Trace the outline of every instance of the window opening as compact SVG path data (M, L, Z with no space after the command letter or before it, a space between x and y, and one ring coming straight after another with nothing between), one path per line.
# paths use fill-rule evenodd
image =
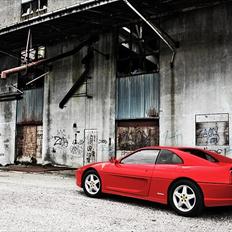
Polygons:
M21 53L21 65L25 64L26 61L26 63L36 61L42 59L44 59L46 55L46 51L45 46L37 46L39 47L34 47L29 49L29 51L26 51L26 49L22 50Z
M43 87L44 81L44 77L40 78L34 82L30 83L33 80L41 76L45 73L44 67L42 66L36 66L29 69L27 69L19 74L19 78L18 87L23 90ZM38 60L46 58L46 47L41 45L42 46L38 46L30 48L27 52L26 49L25 49L21 51L21 65L24 65L31 62L38 61Z
M22 0L21 11L21 16L22 20L25 20L39 15L47 12L47 10L48 0Z
M151 33L146 25L140 24L132 24L134 25L125 26L118 29L118 39L117 62L117 76L120 77L140 74L158 72L159 70L159 40L153 36L151 36Z

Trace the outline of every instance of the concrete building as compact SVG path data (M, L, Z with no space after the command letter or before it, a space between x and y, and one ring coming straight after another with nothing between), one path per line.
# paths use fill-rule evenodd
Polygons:
M2 2L0 24L0 67L1 71L0 88L0 164L4 165L19 162L51 163L76 167L92 162L106 160L113 156L120 156L139 147L153 145L170 145L197 146L216 151L231 157L232 135L231 126L232 108L230 101L232 97L232 83L231 78L232 68L231 15L232 5L231 1L210 0L204 1L162 0L158 1L120 0L96 0L92 1L68 0L13 0Z

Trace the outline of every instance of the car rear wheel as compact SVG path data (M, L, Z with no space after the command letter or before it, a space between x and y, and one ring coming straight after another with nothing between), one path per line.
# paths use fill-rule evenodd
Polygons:
M171 206L179 215L186 216L196 216L200 214L204 206L202 193L200 189L196 184L191 181L187 180L182 180L175 182L171 187L171 188L169 192L169 201Z
M99 176L96 171L92 170L88 170L84 175L83 180L83 189L86 195L90 197L99 197L101 194L101 181Z

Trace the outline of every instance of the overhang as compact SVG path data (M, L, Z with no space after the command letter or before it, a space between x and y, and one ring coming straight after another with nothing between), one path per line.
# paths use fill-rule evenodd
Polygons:
M123 0L91 0L59 10L35 17L25 21L22 21L16 24L0 29L0 50L5 50L6 47L9 52L22 47L25 47L28 29L30 27L33 35L33 44L47 44L56 42L56 40L63 40L75 36L83 36L83 35L93 31L99 31L108 30L121 25L125 25L137 21L141 21L141 18L133 12ZM232 1L230 0L168 0L161 0L157 1L151 0L129 0L148 20L167 17L171 15L180 13L184 11L191 10L201 7L207 7L219 4L225 4Z

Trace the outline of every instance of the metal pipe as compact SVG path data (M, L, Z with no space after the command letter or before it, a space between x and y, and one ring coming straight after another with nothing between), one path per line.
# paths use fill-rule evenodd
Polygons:
M26 65L24 65L17 67L7 70L2 71L1 74L1 78L6 78L8 74L9 75L10 74L19 72L27 69L28 68L41 64L45 61L44 58L43 60L35 61L37 62L32 62Z
M23 94L23 91L22 91L16 87L12 84L10 86L20 93Z
M9 75L10 74L19 72L27 69L28 68L41 64L45 61L44 58L43 60L35 61L37 62L32 62L26 65L24 65L17 67L7 70L2 71L1 74L1 78L6 78L8 74Z
M26 64L29 59L29 56L30 52L29 43L31 36L31 31L29 27L27 40L25 54L26 54L24 58L24 61Z
M99 40L99 36L97 35L92 35L91 37L87 39L80 43L77 47L70 51L63 53L51 58L44 59L26 64L18 67L12 68L8 70L5 70L1 72L1 78L5 78L10 74L19 72L27 69L31 67L36 66L43 64L48 64L72 55L73 55L81 50L84 46L88 46L93 43L97 42Z
M123 0L128 6L130 8L147 24L161 39L165 42L170 49L174 52L176 51L176 45L174 41L167 35L162 32L158 27L151 23L136 9L129 1L125 0Z
M45 76L50 72L47 72L45 73L30 81L25 84L28 85L32 83Z
M174 62L176 54L175 50L174 52L173 50L172 59L171 57L170 67L173 68L174 66Z
M20 60L16 55L12 54L11 53L6 51L0 50L0 53L7 55L18 60Z
M86 69L74 84L68 92L63 98L59 104L59 108L63 109L65 105L71 97L75 93L78 88L79 87L83 84L88 76L89 71L90 70Z

